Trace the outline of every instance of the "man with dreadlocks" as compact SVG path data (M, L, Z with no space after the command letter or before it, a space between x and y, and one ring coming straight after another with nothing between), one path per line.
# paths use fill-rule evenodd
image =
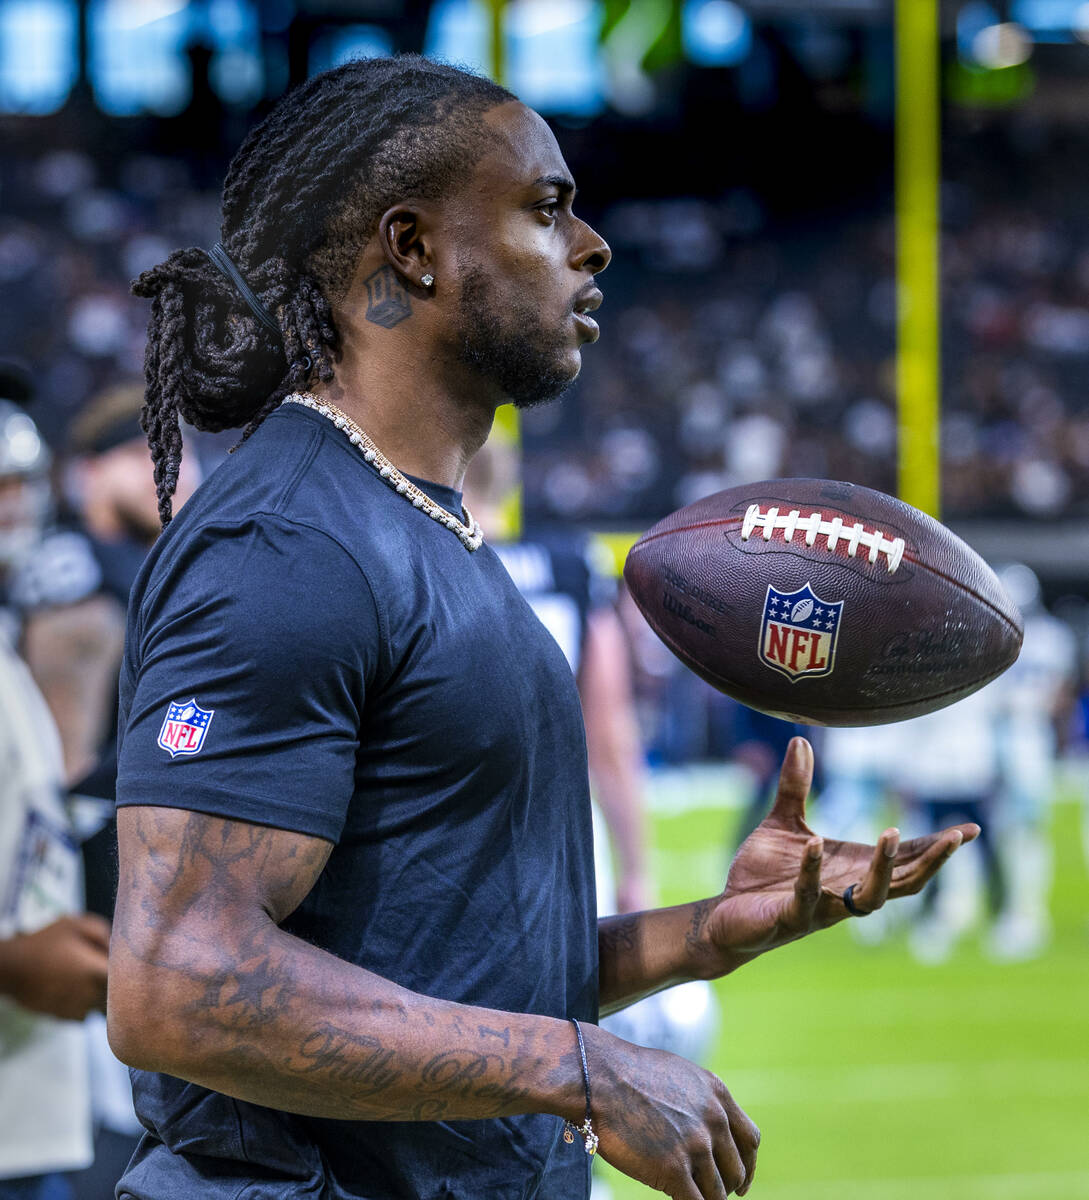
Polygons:
M868 912L893 894L917 890L973 826L897 849L894 830L876 848L836 844L821 887L821 842L803 824L812 753L801 738L791 744L775 811L738 856L723 894L692 905L595 922L585 746L577 696L564 655L536 621L459 499L461 479L501 403L531 404L555 397L579 371L581 345L597 339L595 275L609 263L608 246L572 213L573 182L547 124L497 85L444 65L402 58L355 62L314 78L284 99L242 145L224 184L222 245L177 252L134 285L151 300L145 416L165 525L181 459L180 416L202 429L244 428L243 444L202 486L154 547L134 587L121 680L119 775L120 882L111 955L109 1020L114 1048L134 1069L135 1101L146 1132L117 1192L131 1199L281 1197L573 1200L588 1195L588 1150L675 1198L712 1200L751 1185L759 1133L717 1078L680 1058L626 1043L597 1028L597 1014L684 979L718 977L765 950L846 917L848 910Z

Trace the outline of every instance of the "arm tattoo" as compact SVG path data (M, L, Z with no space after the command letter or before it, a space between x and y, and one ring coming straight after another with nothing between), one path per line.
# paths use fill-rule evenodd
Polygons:
M690 924L685 936L686 946L692 955L698 955L703 947L703 934L707 920L717 903L716 899L707 899L697 902L693 907Z
M170 1072L260 1104L312 1115L384 1120L429 1120L488 1117L533 1110L534 1085L553 1078L546 1036L503 1019L508 1015L421 997L282 931L278 926L306 895L329 858L329 843L282 831L195 813L148 807L123 809L122 878L115 932L118 981L130 975L135 964L167 982L152 995L167 998L159 1025L168 1033L148 1033L149 1045Z
M599 1004L603 1013L612 1012L653 992L689 979L708 977L705 973L709 962L707 927L718 901L715 897L671 908L604 918L598 924L599 972Z
M352 1083L354 1097L358 1099L380 1094L403 1076L391 1063L395 1052L383 1047L379 1039L369 1035L359 1035L323 1022L301 1042L297 1055L302 1062L294 1068L299 1074L322 1072L330 1079Z
M635 952L639 922L638 915L610 917L599 921L598 932L599 956L603 958L610 958L619 954Z
M408 294L395 271L388 264L377 270L364 281L367 292L366 320L387 329L392 328L411 315L411 303Z

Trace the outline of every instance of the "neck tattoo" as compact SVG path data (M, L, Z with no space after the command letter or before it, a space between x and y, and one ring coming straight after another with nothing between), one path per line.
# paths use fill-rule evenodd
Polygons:
M404 476L385 456L369 436L344 412L332 404L309 393L292 393L282 403L295 403L311 409L330 421L346 435L362 456L395 491L416 508L454 533L469 552L477 550L483 542L483 532L466 507L463 511L466 519L464 523L455 517Z

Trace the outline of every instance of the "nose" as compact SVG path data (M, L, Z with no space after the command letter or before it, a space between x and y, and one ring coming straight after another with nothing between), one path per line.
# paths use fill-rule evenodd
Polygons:
M587 270L592 274L597 274L608 266L612 256L610 247L587 223L579 221L581 236L578 240L578 248L574 257L574 264L578 270Z

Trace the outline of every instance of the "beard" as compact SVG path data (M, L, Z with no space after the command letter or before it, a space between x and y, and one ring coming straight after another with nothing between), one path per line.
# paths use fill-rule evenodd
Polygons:
M485 271L479 267L468 267L464 275L459 306L458 349L460 360L496 384L516 408L525 409L544 404L559 397L575 379L566 360L570 350L570 336L561 325L551 329L543 323L535 306L528 300L522 302L500 301Z

